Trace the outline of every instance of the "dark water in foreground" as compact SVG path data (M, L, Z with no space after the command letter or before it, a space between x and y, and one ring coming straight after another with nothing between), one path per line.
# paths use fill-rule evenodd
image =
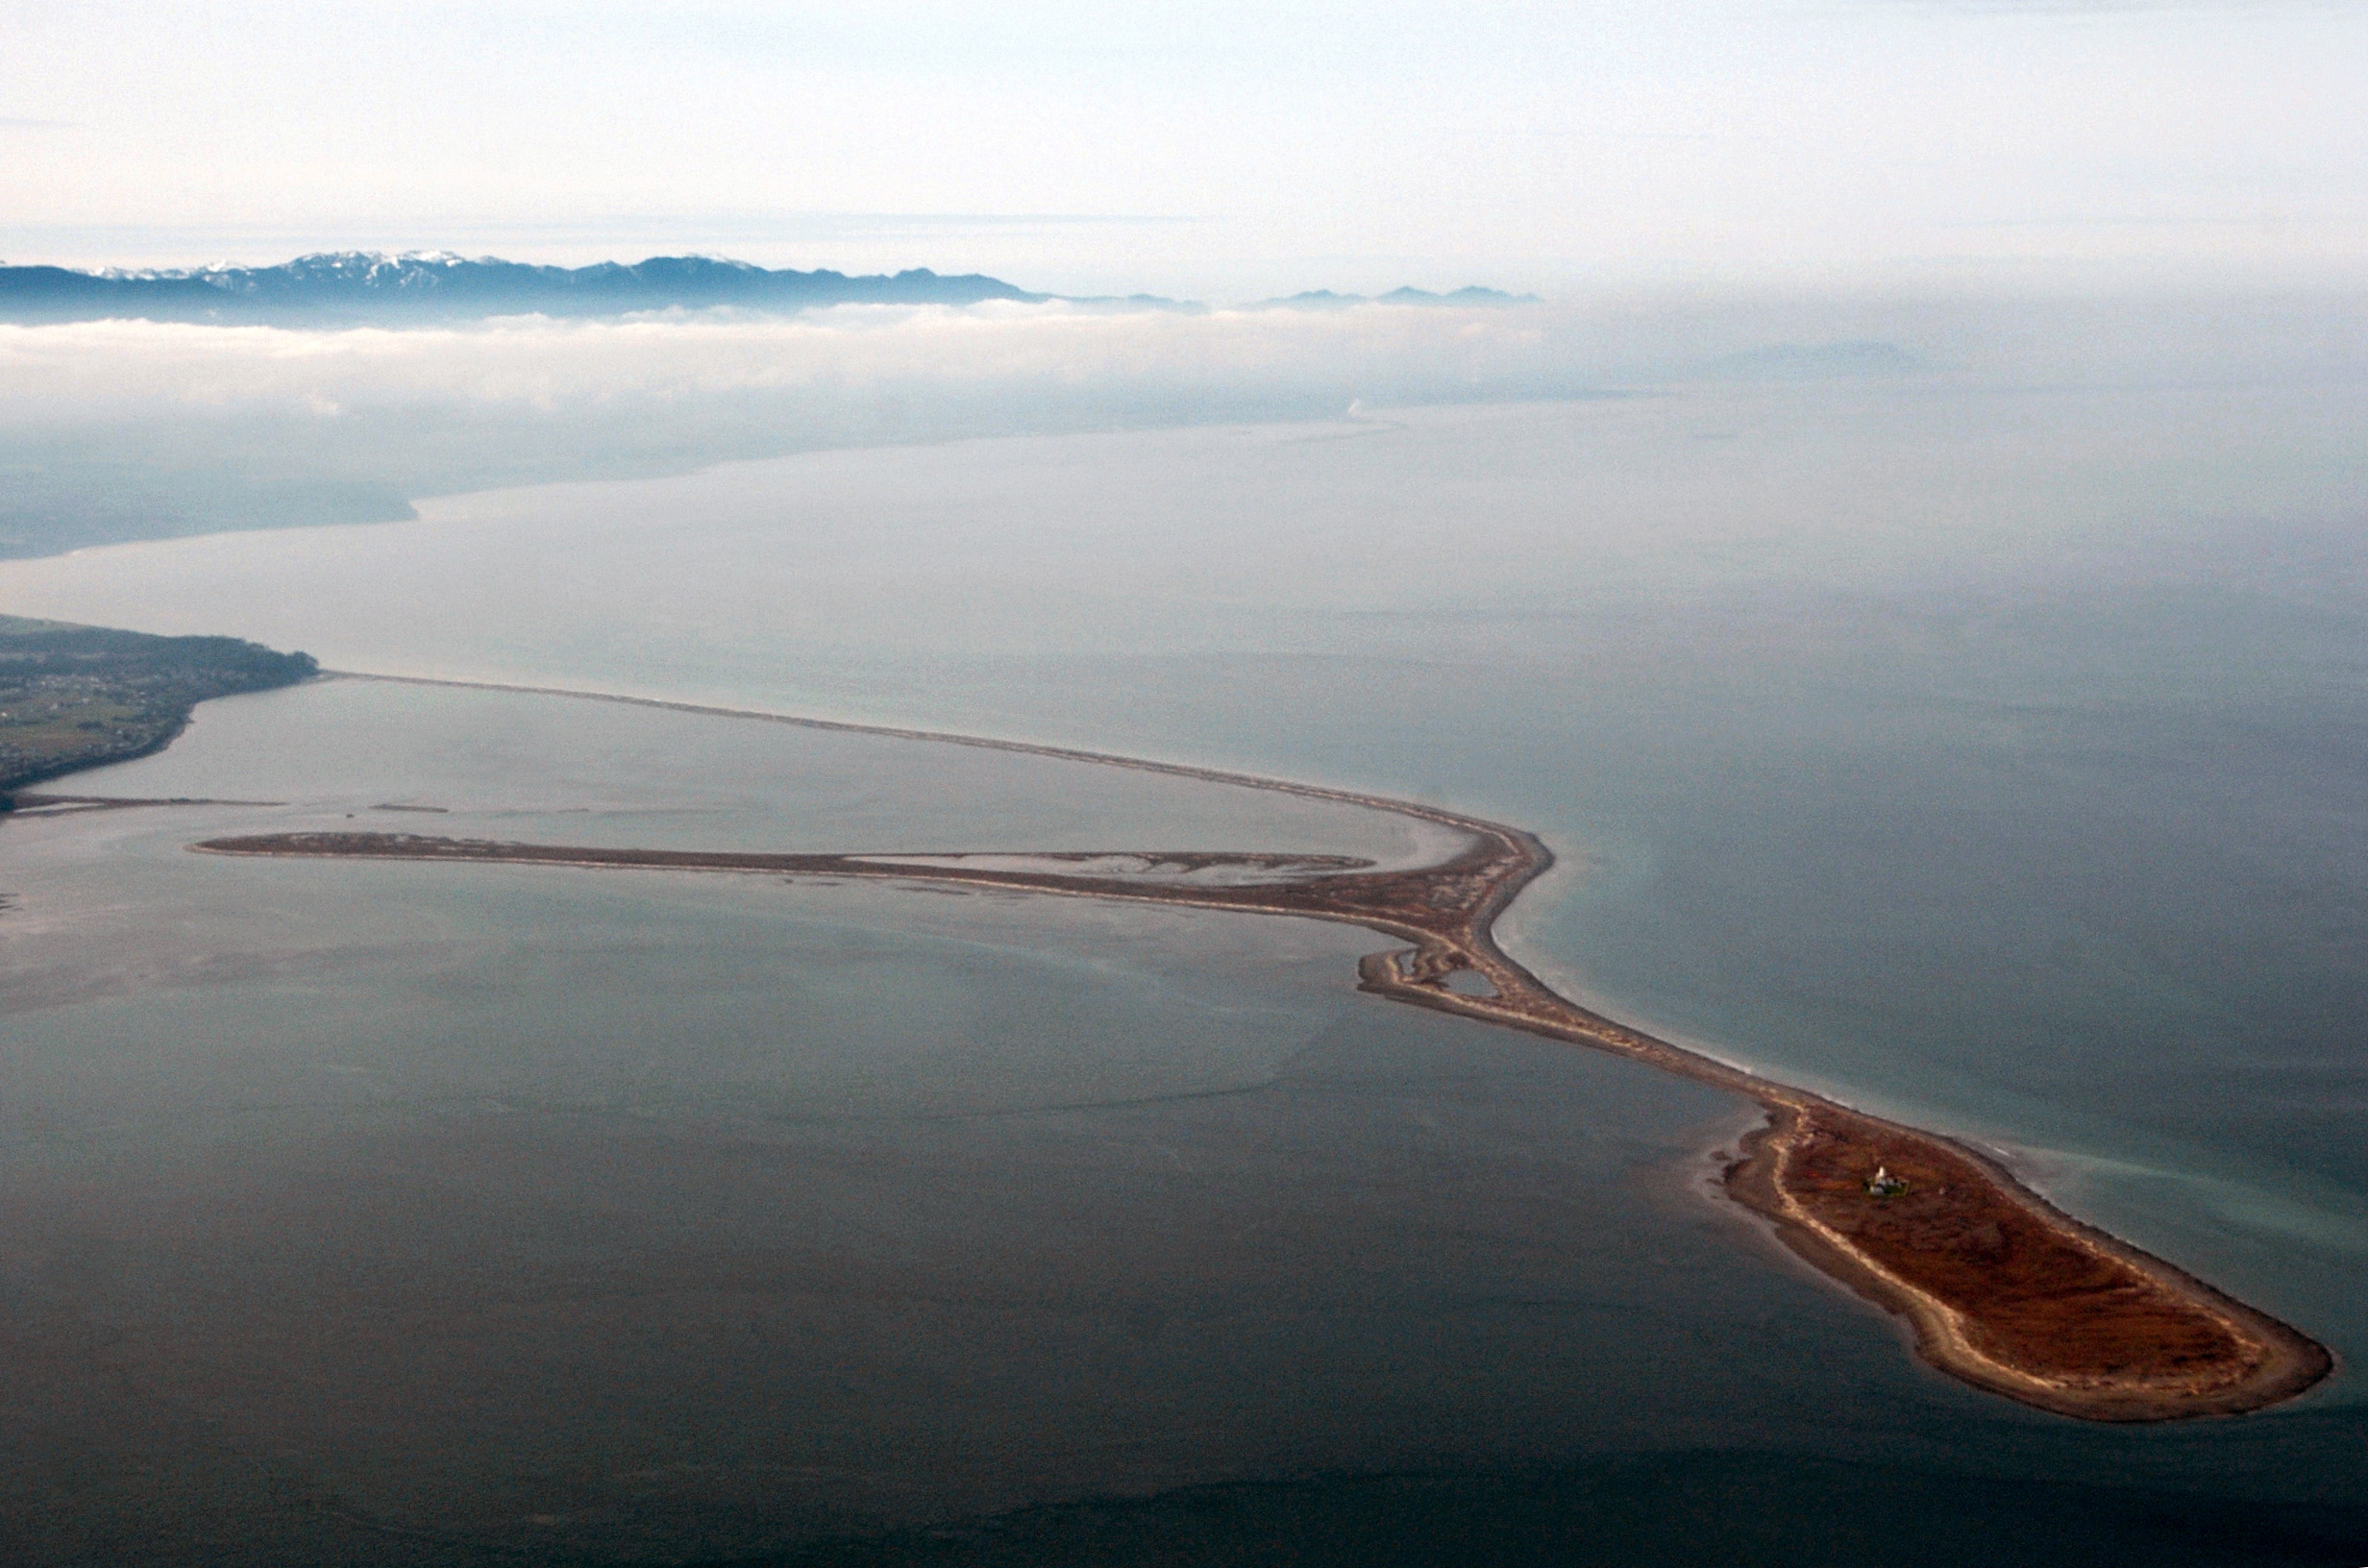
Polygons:
M2319 1335L2345 1364L2310 1398L2243 1421L2116 1431L2022 1412L1916 1369L1881 1318L1804 1274L1696 1189L1739 1106L1632 1067L1384 1006L1344 989L1361 935L1069 906L691 878L454 878L445 868L225 865L179 853L213 817L10 823L6 1331L12 1336L7 1512L32 1560L471 1561L2368 1561L2368 1409L2353 1371L2368 1349L2368 867L2364 611L2331 394L2264 412L2240 389L2200 408L1967 403L1923 449L1866 410L1859 446L1793 407L1677 411L1649 441L1605 409L1461 414L1337 440L1209 436L844 457L652 487L459 502L456 523L115 552L111 582L12 607L174 629L198 611L341 662L547 680L1010 734L1435 797L1540 829L1570 864L1513 922L1521 954L1631 1017L1873 1107L1995 1142L2062 1202ZM145 776L168 794L284 757L293 703L346 704L349 768L270 797L333 821L385 800L457 808L371 825L674 842L877 831L921 810L981 848L1194 821L1211 843L1348 828L1111 788L1000 784L961 763L876 797L851 762L722 763L678 787L678 732L617 777L337 688L214 709ZM389 579L426 585L395 617L372 619ZM904 527L873 549L829 519Z
M2163 1563L2269 1565L2353 1561L2367 1519L2359 1508L2233 1507L2219 1498L2168 1496L2060 1481L1996 1481L1868 1459L1808 1460L1795 1454L1712 1450L1608 1459L1593 1465L1460 1475L1426 1473L1198 1489L1143 1502L1108 1502L1039 1510L967 1529L826 1546L770 1560L780 1565L963 1564L1143 1564L1173 1561L1341 1565L1540 1562L1636 1565L1710 1561L1748 1564L1798 1562L1805 1552L1868 1564L2080 1562L2109 1568Z

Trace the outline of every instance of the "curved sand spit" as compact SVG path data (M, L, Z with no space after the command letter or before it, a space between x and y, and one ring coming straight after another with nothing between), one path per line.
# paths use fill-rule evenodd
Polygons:
M412 683L597 699L832 730L970 746L1159 772L1359 806L1443 826L1463 836L1462 850L1428 868L1382 870L1333 856L1139 851L975 855L779 854L620 849L363 833L303 833L218 839L191 846L204 852L723 870L950 884L1328 919L1364 926L1410 944L1364 958L1359 989L1395 1000L1617 1053L1756 1100L1770 1114L1726 1172L1726 1188L1811 1264L1912 1324L1917 1352L1933 1365L1980 1387L2057 1413L2102 1421L2148 1421L2254 1410L2309 1388L2331 1369L2329 1352L2294 1329L2057 1210L1986 1157L1952 1139L1884 1120L1663 1041L1570 1002L1499 950L1492 921L1553 858L1531 833L1422 804L1220 771L1051 747L545 688L420 680Z

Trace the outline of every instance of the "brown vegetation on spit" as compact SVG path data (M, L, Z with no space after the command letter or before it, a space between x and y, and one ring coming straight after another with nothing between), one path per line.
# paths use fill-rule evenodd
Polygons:
M1907 1283L1958 1314L1926 1330L1933 1359L2000 1392L2070 1412L2115 1420L2250 1408L2313 1381L2326 1370L2325 1353L2281 1361L2282 1328L2171 1272L2001 1188L1995 1168L1947 1142L1816 1106L1778 1113L1780 1133L1759 1135L1766 1195L1804 1217L1791 1233L1806 1257L1833 1250L1832 1270L1881 1301L1885 1275Z
M1932 1364L1975 1385L2061 1414L2105 1421L2147 1421L2254 1410L2309 1388L2332 1367L2327 1351L2292 1328L2055 1209L1994 1163L1954 1140L1877 1118L1661 1041L1570 1002L1498 949L1491 928L1514 896L1552 864L1551 852L1525 831L1410 802L1188 767L974 738L902 731L871 731L1140 769L1363 806L1452 828L1468 841L1462 850L1431 867L1385 870L1333 857L1195 852L1072 852L1014 856L784 854L605 848L370 833L298 833L218 839L191 846L211 853L664 869L875 879L1182 905L1356 923L1411 944L1363 959L1360 989L1382 996L1620 1054L1753 1098L1770 1113L1726 1173L1726 1188L1810 1263L1912 1324L1918 1352ZM691 708L846 731L867 726ZM1223 868L1259 878L1221 884L1192 878ZM1105 870L1122 854L1135 864L1122 875Z

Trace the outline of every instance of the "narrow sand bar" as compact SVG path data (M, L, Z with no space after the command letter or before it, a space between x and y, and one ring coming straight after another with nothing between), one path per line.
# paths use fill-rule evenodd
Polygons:
M1457 846L1427 867L1382 869L1342 857L1130 849L1048 850L1029 856L957 852L793 854L595 847L374 833L297 833L215 839L190 846L206 853L719 871L901 881L1189 906L1355 923L1407 944L1362 960L1360 989L1381 996L1627 1056L1755 1100L1770 1114L1726 1172L1726 1188L1810 1263L1912 1324L1921 1357L1975 1386L2058 1413L2099 1421L2154 1421L2253 1410L2303 1392L2332 1369L2330 1353L2297 1330L2052 1207L1993 1161L1958 1141L1866 1115L1666 1042L1572 1003L1497 948L1493 921L1552 862L1551 852L1529 832L1418 803L1232 772L1023 743L544 688L418 680L410 683L584 698L826 729L984 747L1175 775L1364 807L1449 830Z

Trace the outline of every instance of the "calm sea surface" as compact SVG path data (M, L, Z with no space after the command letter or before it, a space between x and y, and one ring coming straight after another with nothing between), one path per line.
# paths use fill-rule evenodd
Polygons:
M1993 1144L2060 1202L2321 1336L2345 1365L2307 1399L2246 1420L2117 1432L2021 1411L1916 1368L1885 1319L1803 1272L1702 1188L1748 1107L1630 1066L1356 996L1357 931L1295 922L727 876L227 860L181 851L206 834L321 824L674 847L1324 849L1387 858L1418 847L1390 819L1119 771L567 700L343 681L211 704L166 754L77 779L93 792L284 801L113 812L0 826L0 1120L12 1434L6 1507L34 1560L166 1560L195 1538L259 1561L703 1560L1092 1497L1153 1498L1127 1527L1206 1545L1221 1505L1173 1488L1255 1479L1264 1533L1390 1517L1401 1555L1524 1519L1495 1560L1851 1553L1919 1539L1955 1561L2368 1561L2368 577L2358 562L2361 391L2325 387L2078 390L1748 388L1617 403L1409 413L1354 424L1028 440L809 456L660 481L506 492L427 502L416 524L213 537L0 565L0 607L143 629L235 631L354 670L546 683L1083 746L1433 799L1538 829L1564 858L1505 928L1526 960L1611 1011L1795 1082ZM1358 1476L1421 1470L1443 1491L1369 1495Z

